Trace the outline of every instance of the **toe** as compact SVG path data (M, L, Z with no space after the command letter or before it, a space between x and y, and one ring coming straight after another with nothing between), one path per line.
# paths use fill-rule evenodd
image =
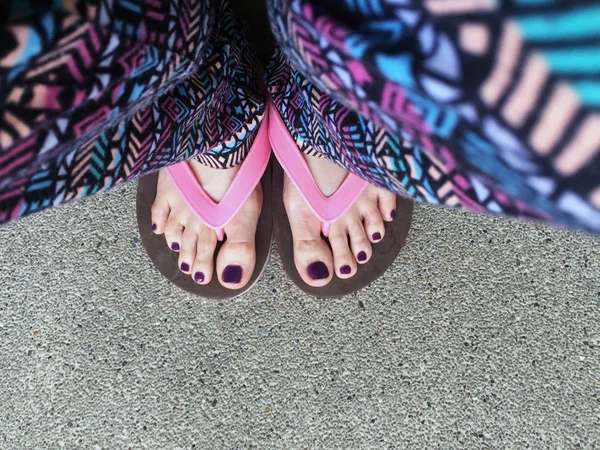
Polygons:
M363 214L363 220L364 228L366 235L370 241L370 242L375 243L380 242L383 238L385 234L385 229L383 219L380 212L374 204L369 205Z
M257 224L262 201L260 195L253 195L248 200L245 205L225 229L227 238L218 254L216 268L219 281L224 287L232 289L239 289L245 286L253 275L256 259L255 241Z
M382 189L378 189L378 205L381 217L386 221L392 221L396 216L396 195L393 193Z
M369 260L372 254L372 250L371 245L366 235L363 225L358 221L352 221L348 226L348 232L350 239L350 246L353 254L359 264L364 264Z
M228 240L224 244L220 250L217 259L217 272L220 282L224 287L232 289L239 289L246 285L250 279L253 273L256 259L254 239L243 241L232 241L228 235Z
M151 208L152 231L157 234L161 234L164 233L166 224L169 216L170 210L169 204L165 196L157 196Z
M321 221L315 216L297 190L286 176L284 182L283 198L292 234L293 244L294 263L298 273L306 284L313 287L322 287L328 284L333 278L334 268L332 251L321 236Z
M172 215L167 220L164 231L167 244L172 250L177 252L181 250L182 243L182 239L184 228L178 220Z
M207 284L212 280L214 268L213 270L214 255L217 243L217 239L214 231L208 227L202 226L197 235L197 241L195 257L190 274L195 282L199 284Z
M178 262L180 270L186 274L190 274L195 259L198 236L198 230L190 226L185 228L182 237L182 243Z
M350 278L356 273L357 267L356 261L349 247L348 236L345 229L330 234L329 239L333 255L333 259L336 273L339 278L344 279Z
M331 281L334 272L333 257L331 251L319 234L312 239L294 239L294 260L297 270L304 282L313 287L321 287L326 285Z

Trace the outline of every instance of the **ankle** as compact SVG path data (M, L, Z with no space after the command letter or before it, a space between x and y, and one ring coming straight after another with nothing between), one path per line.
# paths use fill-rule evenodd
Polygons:
M217 169L206 166L193 159L188 162L197 179L198 179L203 189L214 201L218 202L223 198L238 172L240 167L239 165L231 168L221 169Z
M325 158L317 157L315 156L303 155L316 182L323 195L330 196L334 194L347 177L348 172L336 164Z

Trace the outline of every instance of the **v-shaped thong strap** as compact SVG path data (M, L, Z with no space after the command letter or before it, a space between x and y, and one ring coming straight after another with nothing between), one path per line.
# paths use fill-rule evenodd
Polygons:
M302 197L322 223L322 232L324 236L328 236L331 224L341 218L355 202L367 186L367 182L351 174L348 175L342 184L333 195L326 197L319 188L302 154L299 150L272 100L268 101L270 111L269 136L273 150L281 166L299 191Z
M271 149L268 136L269 118L269 111L266 109L258 132L253 144L228 190L220 202L216 203L206 194L192 170L186 162L181 163L171 166L166 169L179 192L187 204L192 210L206 225L214 230L220 242L224 239L224 228L233 218L244 204L259 183L268 165Z

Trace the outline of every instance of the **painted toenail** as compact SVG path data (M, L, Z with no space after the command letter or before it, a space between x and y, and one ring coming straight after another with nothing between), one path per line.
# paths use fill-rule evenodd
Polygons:
M365 251L362 251L358 253L357 258L359 262L363 262L366 261L367 257L367 255Z
M380 233L378 232L374 232L372 236L373 240L374 240L378 241L382 239L382 237Z
M329 277L329 271L325 263L320 261L311 263L307 268L307 272L312 280L318 280L325 279Z
M340 273L344 275L346 275L350 274L352 270L350 266L349 265L345 265L340 268Z
M396 210L394 210L396 209L392 210L390 215L392 219L395 219L396 217Z
M243 272L242 267L235 265L229 265L224 269L222 274L222 278L225 283L234 284L241 282Z
M188 272L190 269L189 264L188 264L184 262L185 263L182 263L180 267L183 272Z
M171 249L174 251L178 251L180 250L180 246L179 243L175 242L174 241L171 245Z
M154 222L152 225L152 231L156 231L157 230L157 226Z
M194 281L198 283L200 283L204 282L205 278L205 274L204 276L203 272L196 272L194 275Z

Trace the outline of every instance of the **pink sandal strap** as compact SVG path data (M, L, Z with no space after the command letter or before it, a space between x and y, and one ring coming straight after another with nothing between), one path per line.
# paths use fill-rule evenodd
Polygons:
M322 221L322 234L327 237L332 223L340 219L352 206L367 186L367 182L352 174L348 175L342 184L333 195L326 197L319 188L302 154L299 150L272 100L268 100L268 105L270 111L269 136L273 150L280 164L313 212Z
M266 109L256 137L235 178L221 201L216 203L206 194L192 170L186 162L181 163L171 166L166 169L177 189L189 207L206 225L214 230L219 241L224 240L224 228L235 216L259 183L268 165L271 149L268 136L269 118L269 111Z

